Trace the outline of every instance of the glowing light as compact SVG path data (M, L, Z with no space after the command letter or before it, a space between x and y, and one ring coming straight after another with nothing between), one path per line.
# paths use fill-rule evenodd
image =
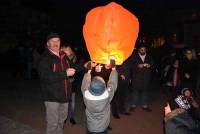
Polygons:
M139 28L139 23L137 17L136 17L130 12L121 6L116 3L112 2L105 6L97 7L88 12L85 23L83 27L83 33L87 48L88 51L90 55L91 60L97 63L106 64L110 63L109 62L110 58L114 58L116 62L117 66L123 63L132 53L134 49L135 43L138 36Z

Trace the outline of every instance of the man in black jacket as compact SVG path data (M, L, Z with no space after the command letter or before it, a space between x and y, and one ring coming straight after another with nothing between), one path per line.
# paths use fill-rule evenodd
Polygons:
M148 112L151 112L151 110L148 105L147 103L149 86L150 85L151 75L153 67L154 66L152 57L147 53L147 49L145 45L142 44L139 48L137 52L133 55L133 57L130 62L130 67L132 74L132 82L133 94L133 98L130 111L134 111L139 102L139 97L141 97L141 101L142 109Z
M75 69L71 68L69 68L69 64L66 61L66 56L63 52L62 54L59 50L60 48L60 38L58 34L54 33L50 33L47 37L47 48L43 55L42 56L39 65L39 72L42 90L43 90L44 100L45 105L46 109L46 118L47 124L46 133L49 134L63 134L64 132L64 122L67 117L68 113L68 102L70 98L71 94L71 87L68 76L73 76L75 73Z

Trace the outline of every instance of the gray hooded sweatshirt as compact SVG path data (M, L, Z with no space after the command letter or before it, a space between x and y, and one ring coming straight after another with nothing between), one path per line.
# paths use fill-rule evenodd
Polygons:
M112 70L111 74L110 75L108 83L104 93L103 94L99 96L95 96L90 93L89 90L91 82L91 76L90 72L89 72L85 74L83 79L81 88L86 108L85 113L86 113L87 121L87 129L91 132L102 132L106 130L110 122L110 103L114 95L115 90L116 92L118 81L118 74L116 70Z

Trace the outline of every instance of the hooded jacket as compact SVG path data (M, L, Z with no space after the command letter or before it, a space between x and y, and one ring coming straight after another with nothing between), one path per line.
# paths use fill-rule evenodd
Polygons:
M112 99L117 88L118 80L118 74L116 70L112 70L108 81L107 86L104 93L103 94L99 96L95 96L93 95L89 92L90 88L91 80L91 75L92 74L88 73L85 74L83 79L81 88L84 100L85 105L86 107L85 111L87 119L87 129L91 132L100 132L105 131L108 126L110 122L110 103Z

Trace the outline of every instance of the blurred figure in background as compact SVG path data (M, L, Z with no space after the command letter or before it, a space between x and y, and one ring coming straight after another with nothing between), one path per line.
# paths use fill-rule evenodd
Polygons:
M198 98L200 98L200 51L199 49L197 53L198 67L198 74L197 79L196 92Z
M69 77L69 80L71 84L72 93L70 99L68 110L68 117L71 123L74 125L76 124L75 115L75 99L78 88L78 79L77 79L79 74L83 69L84 71L84 67L80 65L78 65L78 62L77 57L75 53L72 49L72 48L69 44L65 44L61 47L61 51L65 53L67 57L66 62L68 62L69 66L75 68L76 70L76 74L73 76Z
M197 72L198 68L198 63L196 59L194 59L193 53L192 49L188 48L185 51L185 52L183 60L180 61L179 68L178 73L179 71L180 81L180 87L181 89L185 88L189 88L193 90L194 94L195 93L196 87L197 78L198 70Z
M117 66L118 78L118 85L117 90L111 103L112 113L114 118L118 119L120 118L119 114L129 115L131 114L127 112L126 103L128 93L128 89L130 78L130 72L129 67L126 61L122 64L123 65Z
M33 60L33 48L31 44L29 44L31 43L27 41L25 44L24 51L25 65L26 69L25 70L25 78L27 79L31 79L32 78L32 74Z
M178 87L179 83L178 71L179 61L178 54L175 52L174 52L170 54L169 57L164 60L163 61L162 79L164 88L164 93L165 93L167 97L171 97L174 96Z

